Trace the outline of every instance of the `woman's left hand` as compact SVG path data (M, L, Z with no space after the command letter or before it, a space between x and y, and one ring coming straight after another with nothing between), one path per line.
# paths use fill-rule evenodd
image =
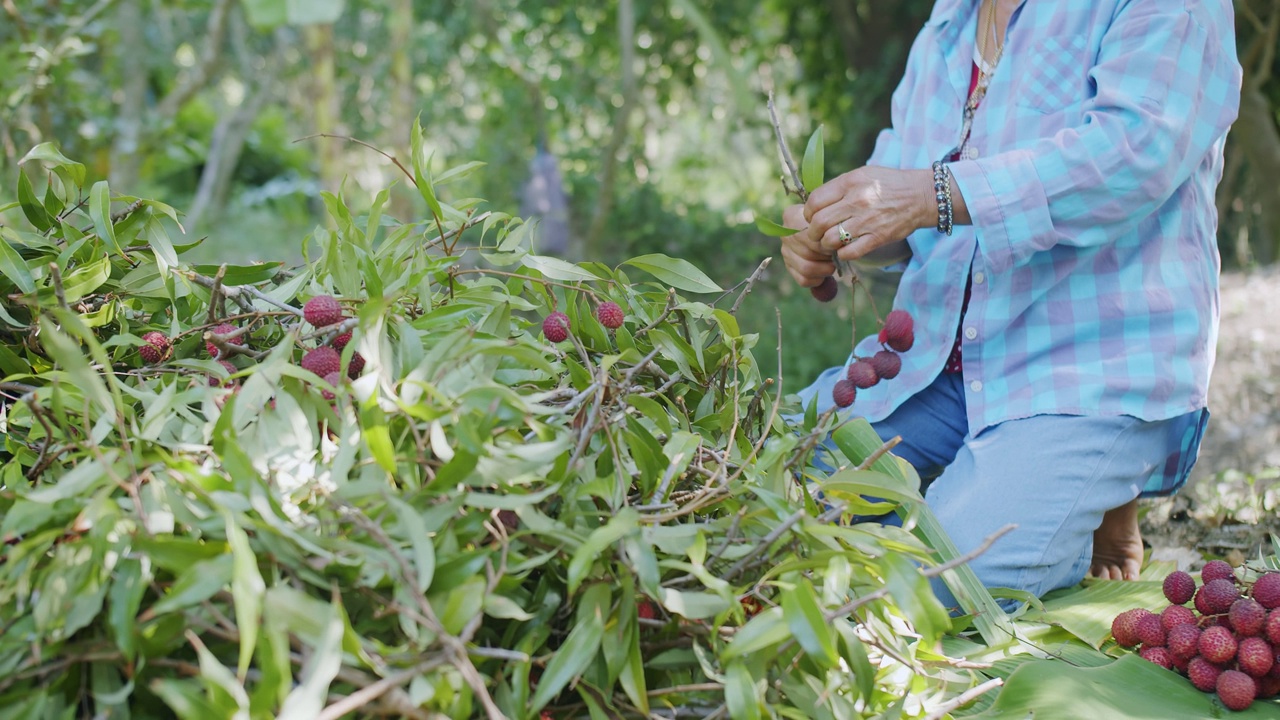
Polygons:
M840 259L850 261L855 260L882 246L905 238L917 229L935 226L937 219L937 205L934 198L932 171L928 170L902 170L871 166L864 166L839 176L817 188L810 195L803 211L809 222L807 231L811 240L819 242L824 249L837 253ZM852 238L847 244L841 240L839 228L841 224Z

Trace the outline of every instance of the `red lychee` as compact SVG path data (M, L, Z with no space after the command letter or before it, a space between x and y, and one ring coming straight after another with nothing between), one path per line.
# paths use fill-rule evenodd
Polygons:
M1166 645L1176 659L1189 659L1198 654L1198 642L1201 630L1194 625L1178 625L1167 632L1166 639Z
M859 359L848 366L847 373L847 379L860 389L870 388L879 382L879 377L874 367L873 363L865 359Z
M605 327L611 329L615 329L622 326L625 318L623 311L618 304L610 301L602 302L597 308L596 316L600 323Z
M1223 704L1229 709L1238 711L1246 709L1252 704L1257 694L1257 687L1255 681L1247 674L1234 670L1227 670L1218 677L1216 685L1217 693Z
M1244 637L1249 636L1255 636L1261 633L1267 618L1267 611L1256 600L1249 598L1243 598L1235 601L1229 609L1228 617L1234 630L1238 636Z
M810 288L811 293L813 297L821 302L831 302L838 294L838 283L834 277L828 276L818 285Z
M1134 608L1121 613L1114 618L1111 627L1112 636L1120 646L1131 647L1138 645L1141 641L1137 631L1137 623L1142 617L1153 614L1143 608Z
M1187 674L1189 679L1196 688L1204 692L1213 692L1216 688L1217 680L1222 672L1221 668L1202 657L1198 656L1192 658L1188 664Z
M910 350L914 343L913 318L906 310L897 309L890 312L885 319L881 334L882 341L892 349L902 353Z
M236 385L234 380L227 379L225 382L216 375L210 374L208 381L209 386L213 387L228 386L232 386ZM226 371L230 375L235 373L238 369L232 364L225 360L217 361Z
M846 408L852 405L856 397L856 386L846 378L837 382L833 387L832 396L836 406L842 408Z
M144 334L142 338L145 344L139 347L139 354L145 363L152 364L156 364L161 361L170 348L170 342L168 337L162 333L156 331L152 331Z
M1197 609L1200 609L1202 614L1216 614L1228 612L1234 602L1240 597L1239 592L1234 583L1230 580L1218 578L1210 581L1200 588L1195 597Z
M342 379L340 373L336 372L327 373L324 377L325 382L335 387L340 387ZM334 393L327 389L322 389L321 392L322 397L326 400L332 400L336 397Z
M1264 639L1257 637L1247 637L1239 641L1237 652L1237 661L1240 669L1253 677L1261 677L1268 674L1275 662L1275 654L1270 644Z
M1161 614L1161 620L1166 632L1179 625L1195 625L1198 618L1192 610L1181 605L1170 605L1163 610Z
M318 295L307 301L303 308L303 316L306 321L317 328L324 327L340 322L342 318L342 307L334 297L327 295Z
M542 327L544 337L549 341L553 343L558 343L566 340L569 336L569 331L570 325L568 316L561 312L552 312L544 321Z
M1166 647L1153 646L1155 647L1145 647L1139 652L1139 656L1151 662L1167 669L1171 669L1173 665L1174 659Z
M1272 610L1268 615L1265 623L1263 633L1268 640L1274 644L1280 645L1280 610Z
M1166 577L1163 584L1163 591L1166 598L1174 605L1184 605L1193 598L1196 588L1195 581L1189 573L1182 571L1175 571Z
M507 509L497 511L497 517L499 521L508 532L513 532L518 529L520 524L519 517L515 511Z
M1165 631L1160 616L1149 613L1138 618L1135 626L1138 639L1146 646L1165 646Z
M1229 579L1234 581L1234 573L1232 567L1226 562L1222 560L1214 560L1207 563L1201 570L1201 579L1204 584L1216 579Z
M306 352L300 364L302 368L308 370L322 378L326 377L331 373L340 373L341 365L340 356L332 347L322 346Z
M347 331L338 335L330 342L330 346L341 352L352 339L352 331Z
M657 617L657 609L654 603L647 599L640 599L636 605L637 615L639 618L652 620Z
M1197 643L1200 655L1211 662L1220 663L1227 663L1235 657L1237 650L1237 641L1230 631L1220 626L1215 626L1206 629L1202 632Z
M880 350L872 357L870 361L879 378L887 380L895 378L899 373L901 369L901 358L897 353L891 350Z
M1280 678L1269 675L1265 677L1256 679L1257 689L1257 698L1262 699L1271 698L1280 693Z
M222 323L209 330L208 332L221 336L227 335L236 331L236 327L227 323ZM211 357L217 358L219 354L219 348L211 341L206 341L206 349ZM246 343L245 335L241 335L226 341L230 344L244 346Z
M1269 572L1258 578L1253 585L1251 593L1253 598L1268 610L1280 607L1280 572Z
M348 377L354 380L358 378L363 370L365 365L365 360L359 352L353 352L353 353L348 365Z

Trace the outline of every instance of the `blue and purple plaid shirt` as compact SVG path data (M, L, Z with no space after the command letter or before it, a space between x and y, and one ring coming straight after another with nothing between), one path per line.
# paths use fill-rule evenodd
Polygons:
M929 385L944 365L960 325L969 427L973 434L1002 421L1044 414L1129 415L1149 421L1177 417L1204 408L1218 324L1215 188L1221 176L1225 134L1236 116L1241 83L1230 0L1031 0L1013 12L1002 60L974 120L971 145L979 155L950 165L974 221L948 237L929 228L908 237L914 255L904 267L895 305L916 317L916 341L897 379L860 391L854 410L874 421L888 416L902 401ZM870 165L923 169L947 154L958 140L973 51L978 0L939 0L910 52L905 76L892 99L892 128L881 132ZM972 297L961 325L961 307L967 280L972 282ZM861 356L877 350L874 332L856 350Z

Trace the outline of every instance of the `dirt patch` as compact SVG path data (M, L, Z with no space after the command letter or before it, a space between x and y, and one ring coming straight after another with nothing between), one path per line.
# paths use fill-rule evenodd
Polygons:
M1260 550L1271 553L1270 533L1280 534L1276 511L1280 506L1280 266L1256 271L1223 274L1221 282L1221 324L1209 403L1212 416L1204 437L1200 457L1187 487L1178 496L1144 503L1143 534L1153 549L1153 556L1177 560L1180 565L1198 566L1193 557L1201 552L1238 561L1257 558Z

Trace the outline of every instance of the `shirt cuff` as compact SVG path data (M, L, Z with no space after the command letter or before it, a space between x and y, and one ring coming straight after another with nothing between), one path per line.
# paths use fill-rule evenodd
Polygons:
M1024 260L1034 251L1051 247L1057 240L1045 193L1030 152L1019 150L977 160L962 160L948 165L964 200L976 231L980 253L993 272L1001 272Z

